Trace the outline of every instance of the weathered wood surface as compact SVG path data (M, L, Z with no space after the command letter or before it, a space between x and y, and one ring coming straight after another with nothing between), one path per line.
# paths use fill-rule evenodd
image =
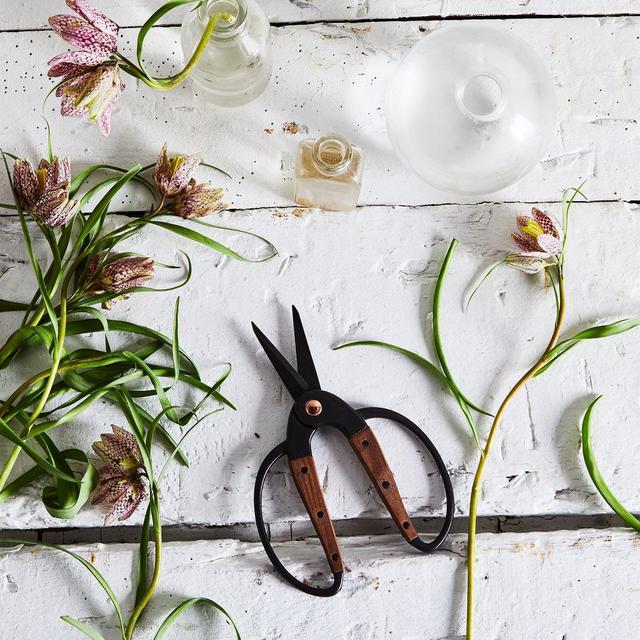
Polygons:
M303 635L318 640L379 640L386 637L413 640L459 640L463 639L464 538L453 535L448 548L428 557L418 554L392 537L342 539L347 568L342 594L330 599L315 599L294 590L273 574L260 545L230 541L168 544L165 551L165 575L159 586L159 595L143 619L139 639L150 640L163 617L182 600L193 595L209 596L227 608L237 621L243 637L253 640L299 640ZM638 538L633 533L616 529L605 531L584 530L538 534L480 535L479 548L478 591L477 637L485 639L554 640L606 640L636 638L640 601L637 587L638 563ZM106 640L117 639L114 617L104 594L83 567L70 558L54 551L26 549L15 554L0 556L0 603L5 613L0 619L0 635L4 638L41 638L45 628L47 640L65 640L76 635L57 616L70 614L102 630ZM136 553L131 545L96 545L72 548L94 563L130 607L132 596L131 579ZM171 639L233 639L232 631L215 615L196 610L179 619L170 633ZM320 548L309 542L294 542L277 546L297 575L317 578Z
M251 332L250 321L254 320L288 355L293 354L290 306L294 302L302 313L323 386L359 406L388 406L418 422L436 444L452 474L459 513L465 513L477 452L457 406L435 379L403 357L368 347L332 353L331 346L348 340L375 339L391 341L432 357L423 329L429 320L435 277L451 237L462 241L446 284L442 314L442 334L451 367L463 389L476 400L492 408L547 342L553 316L553 295L539 280L503 267L483 286L466 315L460 305L470 282L508 247L514 216L529 208L519 204L422 207L366 207L353 214L295 213L269 209L223 215L220 223L240 226L275 240L281 254L263 265L240 264L153 231L144 233L135 250L164 262L177 262L180 249L190 252L194 263L194 279L182 292L183 347L194 356L207 380L214 380L225 361L235 366L225 389L239 411L227 411L204 424L185 445L193 463L188 470L174 466L164 489L164 514L168 523L226 524L253 520L252 491L255 474L266 453L285 437L290 400ZM582 462L579 428L582 413L596 393L606 395L594 418L594 446L606 477L629 508L637 506L639 431L636 399L639 389L640 330L578 347L544 375L528 385L508 412L487 471L481 513L491 515L598 513L609 510L595 494ZM640 306L640 256L636 249L640 221L635 207L619 203L577 204L573 215L568 254L568 335L595 322L633 315ZM334 519L383 516L386 512L345 439L331 432L314 441L329 510ZM374 424L410 514L443 514L443 493L433 467L412 440L390 425ZM2 268L12 267L1 280L2 297L22 297L29 272L16 218L2 219ZM174 293L140 294L115 305L110 316L148 324L170 334ZM303 518L304 511L289 477L278 474L267 497L266 518L278 521ZM59 431L62 443L73 441L85 448L122 415L100 404L100 410ZM2 507L0 528L56 526L29 493ZM97 526L101 515L89 508L76 519L76 525ZM0 326L0 339L7 337L17 317L6 315ZM13 373L2 372L2 395L16 380ZM160 271L157 285L177 280L177 276ZM226 240L251 252L257 249L227 235ZM16 373L22 377L29 368L21 364Z
M114 115L112 136L105 141L88 122L60 118L54 97L44 109L54 125L56 149L73 157L77 167L98 159L124 165L152 158L166 139L173 149L187 151L197 147L211 161L225 168L235 178L229 185L232 204L240 208L279 206L291 204L291 179L297 144L302 138L330 130L339 130L364 148L366 165L361 203L374 205L446 203L459 201L453 196L435 191L402 167L387 138L384 114L385 87L398 62L414 43L442 22L397 22L274 27L275 77L266 92L252 104L232 110L211 107L187 85L168 94L155 92L127 77L128 87ZM640 102L640 67L636 54L640 32L640 18L568 19L487 21L513 30L537 47L556 83L560 118L556 135L545 157L525 179L489 199L507 201L558 200L563 189L587 178L590 197L597 200L640 199L637 171L640 142L637 107ZM48 32L19 32L2 34L6 62L0 87L0 111L4 116L0 134L8 149L34 155L44 152L45 138L40 106L50 83L46 76L46 61L65 47ZM168 74L181 58L177 28L154 30L147 52L160 74ZM122 41L130 49L136 31L123 30ZM10 197L4 181L0 190L0 202ZM131 200L126 206L142 206L139 201Z
M346 2L342 0L258 0L272 22L312 22L334 20L389 19L440 16L519 16L542 15L556 16L618 14L640 13L640 4L638 0L422 0L350 0ZM18 0L15 10L0 17L0 30L46 28L48 16L68 11L62 0L40 0L36 2ZM123 26L136 26L142 24L161 3L157 0L95 0L95 5ZM178 9L162 19L161 24L178 24L187 9Z

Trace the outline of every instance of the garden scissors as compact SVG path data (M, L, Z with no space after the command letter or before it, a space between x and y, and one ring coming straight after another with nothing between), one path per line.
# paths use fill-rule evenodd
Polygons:
M273 449L264 460L257 474L254 495L254 504L257 528L264 548L275 569L288 583L309 594L319 596L333 596L341 589L344 567L333 524L330 518L317 472L311 445L313 436L318 429L330 426L338 429L348 440L405 540L420 552L429 553L437 549L448 535L453 520L454 500L452 485L445 464L434 445L418 426L399 413L383 408L355 409L339 397L321 389L301 320L297 310L292 307L297 363L297 371L252 322L254 332L272 364L295 402L289 416L286 440ZM263 518L262 497L266 477L272 466L286 455L294 482L318 536L333 575L333 583L327 587L314 586L298 579L287 570L277 556L270 541ZM382 418L396 422L408 430L423 443L434 460L444 485L446 500L446 516L441 531L430 543L421 539L404 506L393 475L373 431L366 423L366 419Z

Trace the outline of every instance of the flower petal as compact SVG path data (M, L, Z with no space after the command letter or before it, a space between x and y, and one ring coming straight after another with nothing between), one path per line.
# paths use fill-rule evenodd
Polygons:
M51 59L48 63L51 67L48 72L48 77L64 77L72 75L76 75L91 69L100 64L108 59L108 55L103 52L75 51L70 51L58 55Z
M541 250L546 253L552 255L559 255L562 251L562 241L556 237L552 235L548 234L543 234L537 237L537 243Z
M104 33L114 36L118 35L119 28L117 24L85 0L67 0L67 5L94 26Z
M542 227L544 234L547 234L561 240L563 237L562 227L559 221L551 214L547 212L544 212L534 207L532 210L533 219Z
M56 15L49 18L49 23L53 31L70 44L88 52L100 52L106 55L113 53L117 50L117 37L111 34L103 32L86 21L74 16L66 15Z
M533 237L514 232L512 234L512 238L514 242L519 249L524 252L530 252L538 250L538 246L535 239Z
M529 274L533 274L541 272L548 266L555 263L555 261L549 262L549 258L528 254L510 254L505 257L505 262L509 265L522 271Z
M39 186L36 174L34 168L28 160L19 159L15 161L13 169L13 184L16 194L21 205L25 210L31 210L37 200L39 191Z
M123 92L125 87L124 83L120 83L120 85L114 88L109 102L103 113L98 119L98 125L103 136L109 136L111 125L111 116L116 104Z

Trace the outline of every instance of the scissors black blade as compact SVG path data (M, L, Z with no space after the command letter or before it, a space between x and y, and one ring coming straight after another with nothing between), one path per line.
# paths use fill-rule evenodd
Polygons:
M298 371L302 377L306 380L311 389L321 389L320 384L301 319L298 311L295 306L292 306L297 365Z
M310 390L310 386L304 378L300 375L279 351L254 323L252 323L253 331L283 383L293 398L295 400L306 391Z

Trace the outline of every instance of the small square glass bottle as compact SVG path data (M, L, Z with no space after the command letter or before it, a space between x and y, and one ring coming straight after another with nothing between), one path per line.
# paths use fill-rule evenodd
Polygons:
M351 211L356 208L361 186L363 159L362 151L359 147L352 145L341 134L332 133L313 139L306 139L300 143L297 157L294 196L295 202L302 206L337 211Z

